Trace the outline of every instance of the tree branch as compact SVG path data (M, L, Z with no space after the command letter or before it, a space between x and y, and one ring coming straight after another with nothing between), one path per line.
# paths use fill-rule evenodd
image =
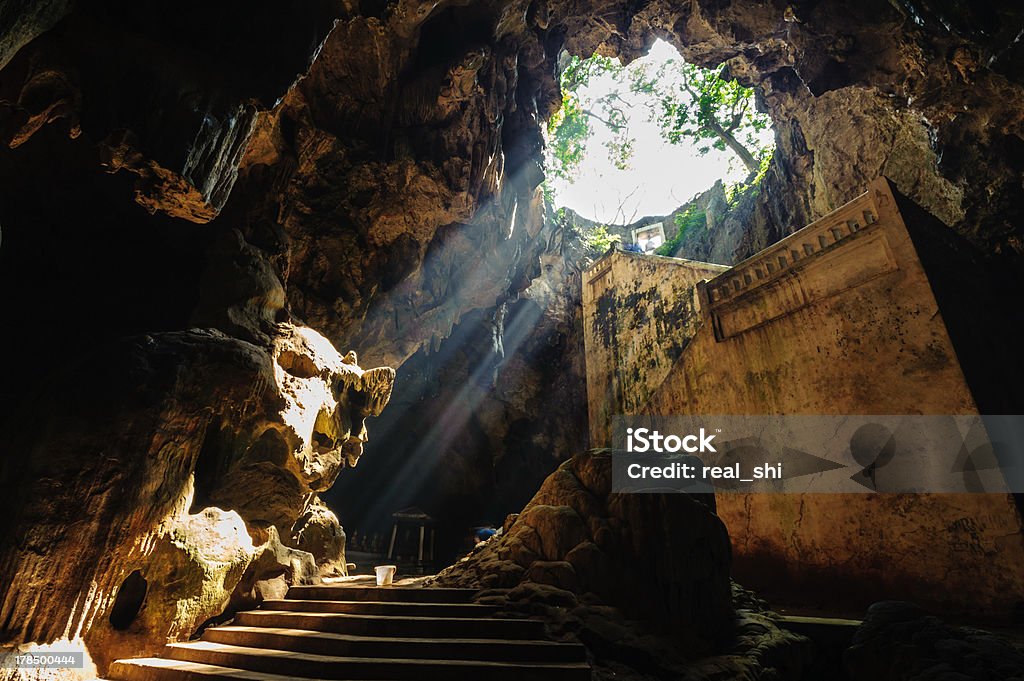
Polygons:
M587 109L581 109L581 112L590 117L602 123L613 131L619 132L626 128L627 126L614 123L607 119Z

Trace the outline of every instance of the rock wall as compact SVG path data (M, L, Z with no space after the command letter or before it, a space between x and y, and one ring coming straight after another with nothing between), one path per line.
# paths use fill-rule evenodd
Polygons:
M63 637L82 641L101 671L115 656L156 651L168 640L188 639L205 621L221 614L239 585L250 591L254 581L283 574L298 581L316 578L313 555L282 547L278 537L294 545L292 526L318 492L328 489L342 468L358 459L366 437L365 418L380 413L390 394L394 373L391 369L360 370L351 354L343 359L323 337L309 329L281 325L272 351L213 331L194 330L132 337L103 348L47 384L23 404L21 415L3 429L3 439L19 456L4 459L3 538L0 548L0 635L4 641L46 643ZM268 549L275 557L268 572L253 572Z

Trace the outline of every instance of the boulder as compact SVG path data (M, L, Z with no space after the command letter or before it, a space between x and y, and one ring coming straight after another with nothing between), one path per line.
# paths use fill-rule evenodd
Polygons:
M290 585L316 584L319 580L317 565L313 556L308 552L292 548L282 543L275 527L271 525L252 532L265 540L255 550L251 561L233 593L228 607L224 609L219 619L224 619L236 612L257 607L263 600L284 598Z
M347 576L346 549L346 535L337 517L319 497L315 498L296 522L293 528L296 547L313 554L320 576Z
M152 654L157 654L165 641L187 640L203 623L224 611L234 590L258 553L242 519L236 512L208 508L192 515L183 511L162 523L153 541L152 551L134 563L127 563L120 572L124 577L112 592L113 602L106 617L98 618L88 630L88 642L101 659Z

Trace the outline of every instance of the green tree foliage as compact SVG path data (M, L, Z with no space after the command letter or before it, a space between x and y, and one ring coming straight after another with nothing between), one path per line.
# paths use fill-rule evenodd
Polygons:
M561 108L552 116L548 123L549 140L548 144L549 168L557 176L567 180L572 180L585 157L587 140L593 135L593 131L580 105L578 98L565 95L563 90L563 100Z
M554 174L569 181L574 177L585 157L587 142L593 134L594 124L604 125L615 134L607 146L610 158L619 169L628 167L634 143L628 127L628 110L640 106L657 122L665 139L672 144L692 143L702 155L713 148L731 151L752 176L756 174L764 161L771 156L773 145L762 145L757 135L771 123L768 116L755 111L753 90L723 78L721 69L709 70L672 58L656 68L641 59L626 67L607 57L596 55L588 59L571 58L561 75L562 107L548 122L548 166ZM581 94L585 87L598 75L608 75L613 85L606 94L585 101Z
M582 233L583 242L589 248L598 253L603 253L609 249L612 244L621 241L620 236L610 233L607 226L603 225L598 225L592 229Z
M585 105L580 96L580 90L588 84L594 76L607 73L621 76L624 68L616 61L596 54L589 59L571 58L561 75L562 107L548 122L549 153L549 166L556 175L570 181L575 175L585 157L587 142L593 134L593 121L598 122L613 131L614 137L608 148L610 156L617 167L624 170L631 155L633 142L628 133L627 116L624 109L633 106L624 99L621 88L617 88Z
M702 155L712 148L732 151L751 174L757 174L766 149L759 148L757 134L770 125L770 117L755 110L753 89L742 87L736 80L722 79L722 69L710 70L679 60L672 59L660 67L656 82L668 85L660 93L660 116L658 120L663 133L671 143L677 144L684 140L695 140Z
M678 229L673 239L658 247L654 252L659 255L671 256L690 232L700 229L707 229L707 219L706 212L695 204L691 204L685 211L676 215L674 221Z

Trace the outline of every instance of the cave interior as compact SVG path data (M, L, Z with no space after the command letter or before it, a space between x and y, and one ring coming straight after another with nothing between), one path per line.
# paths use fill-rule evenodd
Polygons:
M1016 3L949 0L578 0L328 0L240 3L14 0L0 4L0 280L10 306L1 351L10 359L0 395L0 653L75 650L85 656L83 670L15 670L15 678L185 678L188 670L116 663L142 657L230 669L230 653L194 648L260 607L366 574L385 556L394 511L415 507L431 518L434 564L402 565L399 576L514 618L535 620L576 659L534 678L937 678L1024 678L1024 577L1004 560L1024 546L1020 497L990 495L947 524L928 495L892 501L898 520L864 523L852 554L873 556L851 601L828 570L750 592L740 576L786 571L827 534L843 500L819 499L805 535L789 536L791 554L765 553L750 568L708 495L614 495L605 443L594 440L588 407L584 272L601 256L545 200L544 126L560 105L559 74L567 56L638 59L660 38L699 67L719 68L750 89L774 126L776 150L757 186L682 242L675 256L725 266L743 261L857 197L882 176L893 188L979 414L1024 414L1024 369L1018 343L1024 291L1024 12ZM917 560L891 548L913 533L952 550L922 566L933 575L967 575L997 600L967 604L933 589L916 604L878 575ZM465 677L425 667L400 678L511 678L523 672L506 660L484 672L461 659ZM340 656L335 667L246 666L252 673L354 678ZM760 521L781 527L790 511L768 506ZM472 532L487 525L499 533L476 547ZM794 347L811 357L822 349L797 337ZM410 652L420 662L452 653ZM365 668L387 679L395 666Z

